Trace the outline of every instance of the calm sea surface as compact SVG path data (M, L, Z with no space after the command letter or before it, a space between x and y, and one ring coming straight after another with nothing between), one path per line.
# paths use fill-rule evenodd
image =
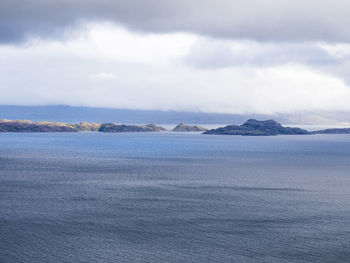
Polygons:
M191 263L216 262L350 262L350 136L338 135L255 137L225 136L173 133L108 134L104 133L50 134L20 134L0 133L0 263L117 262L187 262Z

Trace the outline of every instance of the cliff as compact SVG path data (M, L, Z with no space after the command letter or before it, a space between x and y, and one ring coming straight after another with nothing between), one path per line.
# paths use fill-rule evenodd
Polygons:
M241 125L228 125L228 126L210 130L204 132L204 134L232 135L256 136L261 136L282 135L294 135L311 134L307 131L299 128L284 127L280 124L273 120L259 121L254 119L250 119Z

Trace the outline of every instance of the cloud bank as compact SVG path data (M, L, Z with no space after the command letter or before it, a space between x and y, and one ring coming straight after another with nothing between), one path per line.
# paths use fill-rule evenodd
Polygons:
M347 82L346 68L349 64L350 45L337 45L314 42L306 44L278 44L241 40L223 40L187 33L147 34L134 32L110 23L90 24L71 33L72 37L65 41L41 39L32 39L24 45L0 45L0 89L1 93L0 104L33 105L62 104L80 106L90 106L138 109L180 110L228 113L286 113L307 110L335 110L350 111L349 99L350 91Z

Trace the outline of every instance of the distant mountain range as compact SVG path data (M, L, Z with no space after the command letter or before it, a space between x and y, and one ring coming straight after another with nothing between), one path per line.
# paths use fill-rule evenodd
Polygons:
M293 125L346 125L350 123L350 114L342 112L303 112L292 114L277 114L273 115L253 114L226 114L214 113L192 112L168 111L144 110L115 109L107 108L79 107L61 106L0 106L0 119L26 119L34 121L47 121L71 123L78 123L83 121L90 122L106 123L108 122L130 124L152 123L163 124L176 124L180 123L199 124L239 124L250 118L261 119L273 119L281 123Z
M152 123L163 124L177 124L182 122L186 123L211 124L226 124L235 122L239 123L247 119L245 115L225 114L190 112L166 111L140 110L118 109L103 108L81 107L59 106L0 106L0 119L25 119L35 121L50 121L72 123L78 123L82 121L104 123L108 122L130 124ZM252 117L260 118L264 118L263 115L255 115Z

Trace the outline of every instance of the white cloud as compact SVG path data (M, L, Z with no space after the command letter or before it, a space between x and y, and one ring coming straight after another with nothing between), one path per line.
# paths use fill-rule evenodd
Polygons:
M308 43L278 45L273 43L262 43L246 41L215 40L211 38L190 34L177 33L171 34L150 34L136 33L117 26L105 23L87 25L87 31L81 32L82 28L72 31L72 37L63 42L33 39L25 45L13 46L0 46L0 104L23 104L28 105L59 104L141 109L182 110L235 113L262 113L293 112L307 110L335 110L350 111L350 91L345 81L346 66L348 59L347 47L340 47L336 44Z
M102 72L98 73L92 74L91 73L90 78L98 80L110 80L115 78L115 75L112 73L105 72Z

